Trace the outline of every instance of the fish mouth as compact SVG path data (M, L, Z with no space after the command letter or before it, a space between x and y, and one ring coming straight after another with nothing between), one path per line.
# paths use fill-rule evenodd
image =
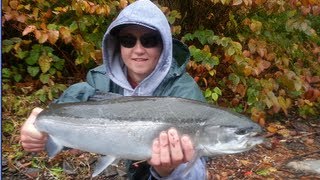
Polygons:
M206 147L205 145L201 148L205 153L210 155L208 156L212 156L222 154L231 154L243 152L249 150L255 146L256 145L263 143L264 138L261 135L261 128L257 128L249 126L250 127L240 127L242 128L232 127L228 126L228 127L224 126L223 129L220 125L220 130L215 137L215 143L211 144L208 143Z

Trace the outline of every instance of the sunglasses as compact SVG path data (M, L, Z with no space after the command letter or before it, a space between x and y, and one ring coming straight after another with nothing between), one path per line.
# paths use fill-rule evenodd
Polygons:
M159 44L163 42L162 41L160 34L156 34L152 33L153 34L146 34L142 35L139 39L143 47L147 48L151 48L155 47ZM137 41L137 37L134 36L129 34L130 35L120 35L118 38L121 46L125 47L126 48L131 48L135 46Z

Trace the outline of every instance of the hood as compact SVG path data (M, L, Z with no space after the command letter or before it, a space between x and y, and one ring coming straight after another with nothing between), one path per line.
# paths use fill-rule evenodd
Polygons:
M155 4L148 0L140 0L133 3L126 7L110 25L107 30L103 38L102 48L103 52L103 57L104 65L106 66L107 74L112 81L117 84L124 89L124 95L128 96L132 96L136 95L141 96L150 96L153 92L158 86L164 78L168 72L170 68L172 61L172 38L170 26L164 14ZM127 80L126 73L123 62L121 58L118 41L113 32L119 27L126 24L132 24L141 25L151 29L159 31L161 35L163 43L163 49L159 60L157 65L152 73L141 82L137 87L133 89Z

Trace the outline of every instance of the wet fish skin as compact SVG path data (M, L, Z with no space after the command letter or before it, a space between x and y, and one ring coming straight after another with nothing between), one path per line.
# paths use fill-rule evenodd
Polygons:
M203 156L213 156L219 154L243 152L262 142L262 138L253 136L261 132L261 127L244 116L219 107L196 101L181 98L169 97L122 97L109 100L79 103L53 104L50 108L41 112L38 117L35 123L36 128L40 131L45 132L50 136L47 145L47 151L50 157L54 156L64 147L68 147L109 156L114 160L119 158L124 159L138 160L149 159L151 156L151 149L153 140L158 136L161 131L167 130L172 127L176 128L180 134L188 134L193 141L196 150Z

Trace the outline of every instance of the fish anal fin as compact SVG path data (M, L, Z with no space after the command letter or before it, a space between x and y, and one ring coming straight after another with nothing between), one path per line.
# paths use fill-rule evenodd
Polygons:
M62 150L64 146L61 144L60 144L58 140L53 137L49 135L48 138L47 142L45 147L48 155L50 159L51 158L53 157L57 154Z
M93 171L92 177L94 177L98 175L110 165L115 161L116 161L116 157L107 155L108 156L103 156L99 158L95 166L94 173Z

